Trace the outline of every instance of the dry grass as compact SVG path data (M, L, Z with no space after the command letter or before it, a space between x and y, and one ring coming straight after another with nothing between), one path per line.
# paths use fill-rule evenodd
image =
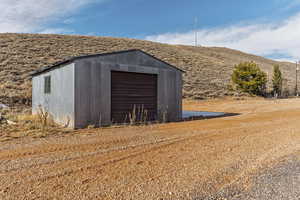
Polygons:
M4 116L8 120L12 122L11 124L5 123L0 124L0 141L6 141L18 138L29 137L45 137L51 135L63 134L71 132L69 130L65 129L55 124L50 115L46 112L42 110L36 115L31 115L28 110L22 113L13 111L8 109L0 111Z
M142 124L146 124L147 122L148 111L145 108L144 110L144 106L138 106L134 105L132 112L128 113L129 123L131 125Z
M254 61L259 64L264 71L268 72L269 79L272 75L272 65L276 64L280 64L285 78L284 86L286 90L292 91L295 84L294 66L289 63L280 63L260 57L225 48L216 48L198 47L175 45L169 45L145 41L129 39L123 39L104 37L73 36L61 35L16 34L0 34L0 102L12 105L30 105L31 91L31 84L27 77L29 73L41 67L72 56L115 51L134 48L143 50L186 71L184 75L184 88L183 93L184 97L199 99L213 97L218 97L233 94L228 89L230 77L234 64L244 61Z

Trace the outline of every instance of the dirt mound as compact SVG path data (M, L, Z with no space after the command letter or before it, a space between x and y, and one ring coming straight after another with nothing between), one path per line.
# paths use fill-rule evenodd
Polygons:
M220 48L214 47L210 48L206 47L197 47L177 45L170 45L140 40L103 37L81 36L55 35L27 34L0 34L0 101L10 105L25 104L30 105L31 93L31 85L28 79L28 74L36 69L67 58L73 56L107 52L129 49L141 49L186 71L184 75L184 97L199 99L203 98L223 96L233 94L228 91L228 86L230 83L230 77L234 65L242 61L254 61L259 64L264 71L267 72L270 80L272 75L272 65L276 64L280 64L283 74L286 79L284 82L284 89L293 93L295 82L295 67L290 63L282 63L256 56L225 48Z

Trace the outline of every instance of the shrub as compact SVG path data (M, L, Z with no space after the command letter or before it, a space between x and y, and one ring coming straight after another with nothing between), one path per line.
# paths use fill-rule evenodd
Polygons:
M237 65L235 65L233 73L231 78L237 89L243 92L256 95L263 95L265 91L267 80L267 74L260 70L259 66L256 63L252 62L245 62Z
M274 65L273 68L272 87L273 85L273 93L275 96L280 95L281 95L282 91L282 74L280 70L279 65Z

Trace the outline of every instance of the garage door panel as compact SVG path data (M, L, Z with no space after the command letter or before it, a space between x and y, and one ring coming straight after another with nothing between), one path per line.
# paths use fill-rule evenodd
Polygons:
M129 120L129 113L132 113L135 107L135 113L139 116L143 112L143 116L147 110L147 120L157 120L157 75L149 74L134 73L122 72L117 72L113 71L111 74L111 115L112 121L119 123L128 122Z

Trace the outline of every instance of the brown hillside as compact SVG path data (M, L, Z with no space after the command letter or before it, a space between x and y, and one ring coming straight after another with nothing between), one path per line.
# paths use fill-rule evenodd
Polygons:
M230 94L227 89L230 82L230 77L234 65L242 61L254 61L259 64L264 71L268 72L270 79L272 75L272 65L276 64L280 64L284 76L287 80L284 87L292 93L295 83L295 68L293 64L289 63L281 63L260 57L225 48L219 48L197 47L177 45L170 45L131 39L123 39L102 37L55 35L25 34L0 34L0 102L12 104L30 102L31 95L30 88L30 81L26 82L29 73L41 67L64 59L73 56L115 51L134 48L143 50L186 71L184 78L184 97L199 98L216 97Z

